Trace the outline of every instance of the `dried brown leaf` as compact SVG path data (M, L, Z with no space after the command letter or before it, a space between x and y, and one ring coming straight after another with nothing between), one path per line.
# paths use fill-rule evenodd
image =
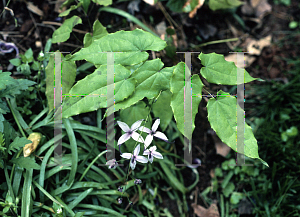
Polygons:
M198 9L201 8L204 3L205 0L198 0L198 3L196 7L190 12L189 13L189 18L193 18L196 14Z
M197 216L202 217L219 217L220 215L216 204L211 204L209 208L207 209L206 209L203 207L199 205L197 205L194 203L190 205L194 208L194 212Z

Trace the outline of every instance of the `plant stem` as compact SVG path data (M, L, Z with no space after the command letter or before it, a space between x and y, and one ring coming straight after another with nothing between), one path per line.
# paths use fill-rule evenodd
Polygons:
M238 38L230 38L232 39L227 39L212 41L204 43L197 45L191 44L191 47L194 48L198 48L209 45L213 44L224 43L233 41L237 41L240 39Z

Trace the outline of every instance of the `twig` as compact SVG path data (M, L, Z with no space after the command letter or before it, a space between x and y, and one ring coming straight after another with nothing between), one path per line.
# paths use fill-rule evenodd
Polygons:
M165 9L161 3L162 2L158 2L157 4L162 12L163 12L164 15L168 21L170 25L174 28L173 23L177 29L178 28L178 24L174 21Z
M32 17L32 13L28 10L31 18L37 31L38 35L39 38L41 42L41 47L43 51L44 49L42 44L42 40L40 32L37 26L37 24L33 16Z
M59 23L50 21L43 21L42 24L49 25L53 25L60 26L63 24ZM89 33L88 31L85 31L73 28L72 31L84 34Z

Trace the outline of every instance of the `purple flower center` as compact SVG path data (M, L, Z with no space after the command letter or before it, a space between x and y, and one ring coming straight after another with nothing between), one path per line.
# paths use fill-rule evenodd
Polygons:
M135 162L136 156L133 156L132 159L131 163L132 162L133 164L134 160Z

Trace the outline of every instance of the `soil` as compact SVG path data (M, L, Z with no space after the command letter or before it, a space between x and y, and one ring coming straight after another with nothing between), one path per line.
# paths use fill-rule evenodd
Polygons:
M292 64L287 62L286 58L294 58L300 55L299 45L300 34L292 36L293 32L289 28L289 22L293 20L300 21L300 11L297 0L291 0L291 6L275 5L273 1L267 1L272 7L272 11L259 20L253 21L254 15L245 16L239 7L235 13L245 22L244 30L235 18L229 12L211 11L206 4L200 8L194 18L188 18L187 14L174 13L165 7L175 21L178 25L178 44L177 51L183 51L192 50L186 45L197 44L227 38L235 38L234 33L229 29L229 24L240 33L248 33L250 37L258 40L271 34L273 43L263 49L260 55L256 56L256 60L246 69L252 77L258 77L266 80L271 79L277 79L285 81L290 78L283 71L288 71ZM53 28L57 29L58 25L44 25L44 21L62 23L65 18L59 18L52 1L44 1L32 0L31 2L43 12L43 17L27 10L25 1L11 1L8 7L13 10L19 26L15 27L15 21L9 13L0 18L0 40L8 42L13 42L23 54L27 49L32 48L35 58L53 33ZM188 216L195 216L191 204L195 202L195 197L191 200L194 191L201 192L211 185L210 171L221 165L225 158L217 154L209 123L207 119L206 101L203 97L200 104L198 113L195 120L196 127L193 133L192 147L193 157L201 159L202 165L197 168L200 178L196 188L186 195L189 208ZM100 15L97 10L100 6L93 6L88 17L82 16L82 23L93 23L97 16L104 26L111 26L106 29L110 32L122 30L132 30L137 27L116 14L102 12ZM164 20L168 23L164 15L157 6L153 7L141 1L139 5L139 11L135 11L135 16L153 29L159 23ZM71 35L67 43L53 44L51 50L70 51L81 49L84 33L76 33ZM197 51L205 53L215 52L221 54L227 54L233 50L225 42L202 47ZM183 55L176 55L173 60L166 56L164 52L158 52L155 57L161 58L166 66L172 66L180 61L184 61ZM169 199L166 195L162 195L163 199L162 207L167 207L175 217L179 216L177 203ZM0 70L6 71L9 64L8 60L15 57L15 53L0 55L1 61ZM191 170L187 168L182 171L186 187L193 183ZM193 74L198 73L201 66L196 54L192 56ZM202 79L207 88L214 93L223 88L229 88L213 84L209 84ZM128 2L119 2L111 6L127 11ZM78 25L74 28L86 32L91 31L89 25ZM198 198L198 204L207 208L205 202ZM177 154L183 156L183 151L178 147ZM248 85L257 84L260 82L254 81ZM216 195L212 194L211 199L217 199ZM154 20L151 26L150 14ZM15 32L8 35L2 33L6 32ZM198 41L200 34L202 41ZM241 42L240 47L245 48ZM71 16L76 13L71 11ZM95 116L92 112L91 117ZM161 4L165 6L165 2Z

